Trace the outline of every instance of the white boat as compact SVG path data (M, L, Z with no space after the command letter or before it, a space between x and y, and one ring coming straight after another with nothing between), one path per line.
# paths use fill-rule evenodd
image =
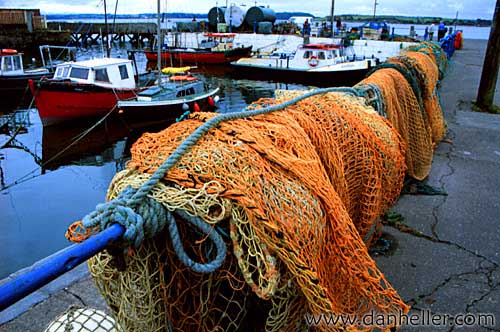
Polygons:
M0 49L0 105L5 108L10 108L17 107L19 103L28 100L28 95L26 90L29 80L33 80L37 81L43 77L52 77L53 73L46 68L25 69L23 65L23 54L13 49Z
M184 113L192 111L208 111L214 109L219 99L218 93L220 88L210 88L202 81L197 77L192 75L188 72L191 67L185 67L181 68L162 68L163 73L169 73L170 76L162 76L160 83L139 92L136 96L126 100L119 100L117 106L119 114L128 118L133 118L135 114L140 118L160 119L165 120L167 119L174 120L182 116Z
M238 69L239 74L246 74L261 79L267 76L274 80L284 80L321 86L332 86L351 85L356 83L363 78L368 71L379 63L378 59L374 57L366 58L357 56L351 46L346 46L339 44L335 44L318 43L300 45L294 53L274 53L270 55L256 56L249 58L243 58L230 64Z

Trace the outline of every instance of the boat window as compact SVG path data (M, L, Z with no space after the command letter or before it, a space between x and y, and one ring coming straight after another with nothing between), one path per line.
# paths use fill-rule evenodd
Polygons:
M193 87L191 87L191 88L183 90L178 91L176 97L180 97L187 96L194 94L195 92Z
M56 76L65 78L69 76L68 75L70 67L69 66L65 66L63 67L59 67L57 71L57 75Z
M106 68L102 68L100 69L96 69L95 72L95 80L97 81L106 82L110 82L109 79L108 75L107 70Z
M71 78L84 79L88 79L89 69L83 68L79 68L73 67L71 70L70 76Z
M321 51L322 52L318 52L318 59L322 60L326 59L325 54L325 52Z
M306 58L307 59L313 55L313 52L311 51L305 51L304 54L303 58Z
M130 78L129 77L127 69L127 66L125 65L120 65L119 67L120 75L122 80Z
M13 58L14 70L21 70L22 68L21 60L21 56L16 56L14 57Z
M63 68L64 67L59 67L56 69L56 73L55 75L56 77L60 77L62 76Z
M3 61L2 68L3 71L11 71L12 69L12 57L3 57Z

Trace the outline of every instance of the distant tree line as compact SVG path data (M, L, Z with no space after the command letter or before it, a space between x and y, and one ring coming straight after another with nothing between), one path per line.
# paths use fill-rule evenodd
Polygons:
M435 17L414 17L386 15L378 15L374 18L378 21L384 21L388 23L417 24L427 24L436 23L442 20L447 25L491 26L492 21L483 19L459 19ZM80 20L84 21L90 19L95 20L104 18L104 14L46 14L47 20ZM341 21L354 22L364 22L373 20L373 15L368 15L342 14L344 15L335 15L335 19L339 18ZM330 16L322 17L316 17L310 13L302 12L278 12L275 17L279 20L287 20L294 16L307 16L314 17L318 20L330 20ZM208 14L192 13L163 13L161 18L191 18L196 17L197 20L208 20ZM141 14L117 14L116 19L135 19L139 18L146 19L156 19L157 15L154 13L145 13ZM114 15L108 14L108 19L112 19Z
M382 15L377 15L374 20L390 23L413 24L420 24L425 25L442 21L447 25L455 25L482 26L490 26L492 22L491 20L477 19L474 20L470 19L460 19L436 17L412 17L404 16ZM342 21L346 21L350 22L355 21L359 21L364 22L373 20L373 15L361 15L347 14L345 15L335 15L335 19L339 18ZM330 20L330 16L323 18L326 20Z

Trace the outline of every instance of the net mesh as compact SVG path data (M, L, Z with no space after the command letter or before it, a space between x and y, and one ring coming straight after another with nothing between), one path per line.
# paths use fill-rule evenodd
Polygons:
M44 332L66 332L70 331L89 332L120 332L122 331L113 318L102 311L92 308L81 308L76 306L72 306L48 325Z
M180 209L201 218L225 239L228 252L223 265L213 273L203 274L193 271L178 260L166 231L145 242L124 258L125 269L117 267L117 257L105 251L89 261L90 271L121 327L126 331L234 331L249 330L288 331L309 330L304 315L349 315L356 321L350 325L318 323L313 329L324 331L362 331L393 326L375 322L365 326L362 317L367 314L398 315L408 312L408 307L386 280L368 253L367 246L376 239L380 226L379 219L397 199L403 184L405 173L417 179L425 179L430 169L434 145L444 134L444 124L436 92L438 73L434 55L411 51L390 60L391 68L379 68L357 86L377 86L383 99L380 103L387 118L382 117L362 98L345 93L334 92L308 97L278 112L225 122L209 130L167 173L148 195L171 211ZM114 198L127 187L139 188L174 150L195 130L217 113L197 113L157 133L145 133L131 148L132 157L126 169L115 176L108 191L108 200ZM209 238L178 219L182 243L189 256L198 262L205 263L215 258L215 250ZM257 109L284 102L304 92L277 91L275 99L262 99L250 105L248 109ZM88 231L75 224L68 234L75 241L86 238Z

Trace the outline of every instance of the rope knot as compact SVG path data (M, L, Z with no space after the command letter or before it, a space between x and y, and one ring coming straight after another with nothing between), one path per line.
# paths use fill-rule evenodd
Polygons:
M82 223L85 228L90 228L98 226L100 230L105 229L114 223L118 223L125 227L126 231L123 237L125 247L131 245L137 248L145 238L150 238L162 230L166 222L166 212L164 207L153 199L145 197L140 200L133 200L132 198L136 191L128 185L115 199L105 203L98 204L93 212L87 215L83 218Z

